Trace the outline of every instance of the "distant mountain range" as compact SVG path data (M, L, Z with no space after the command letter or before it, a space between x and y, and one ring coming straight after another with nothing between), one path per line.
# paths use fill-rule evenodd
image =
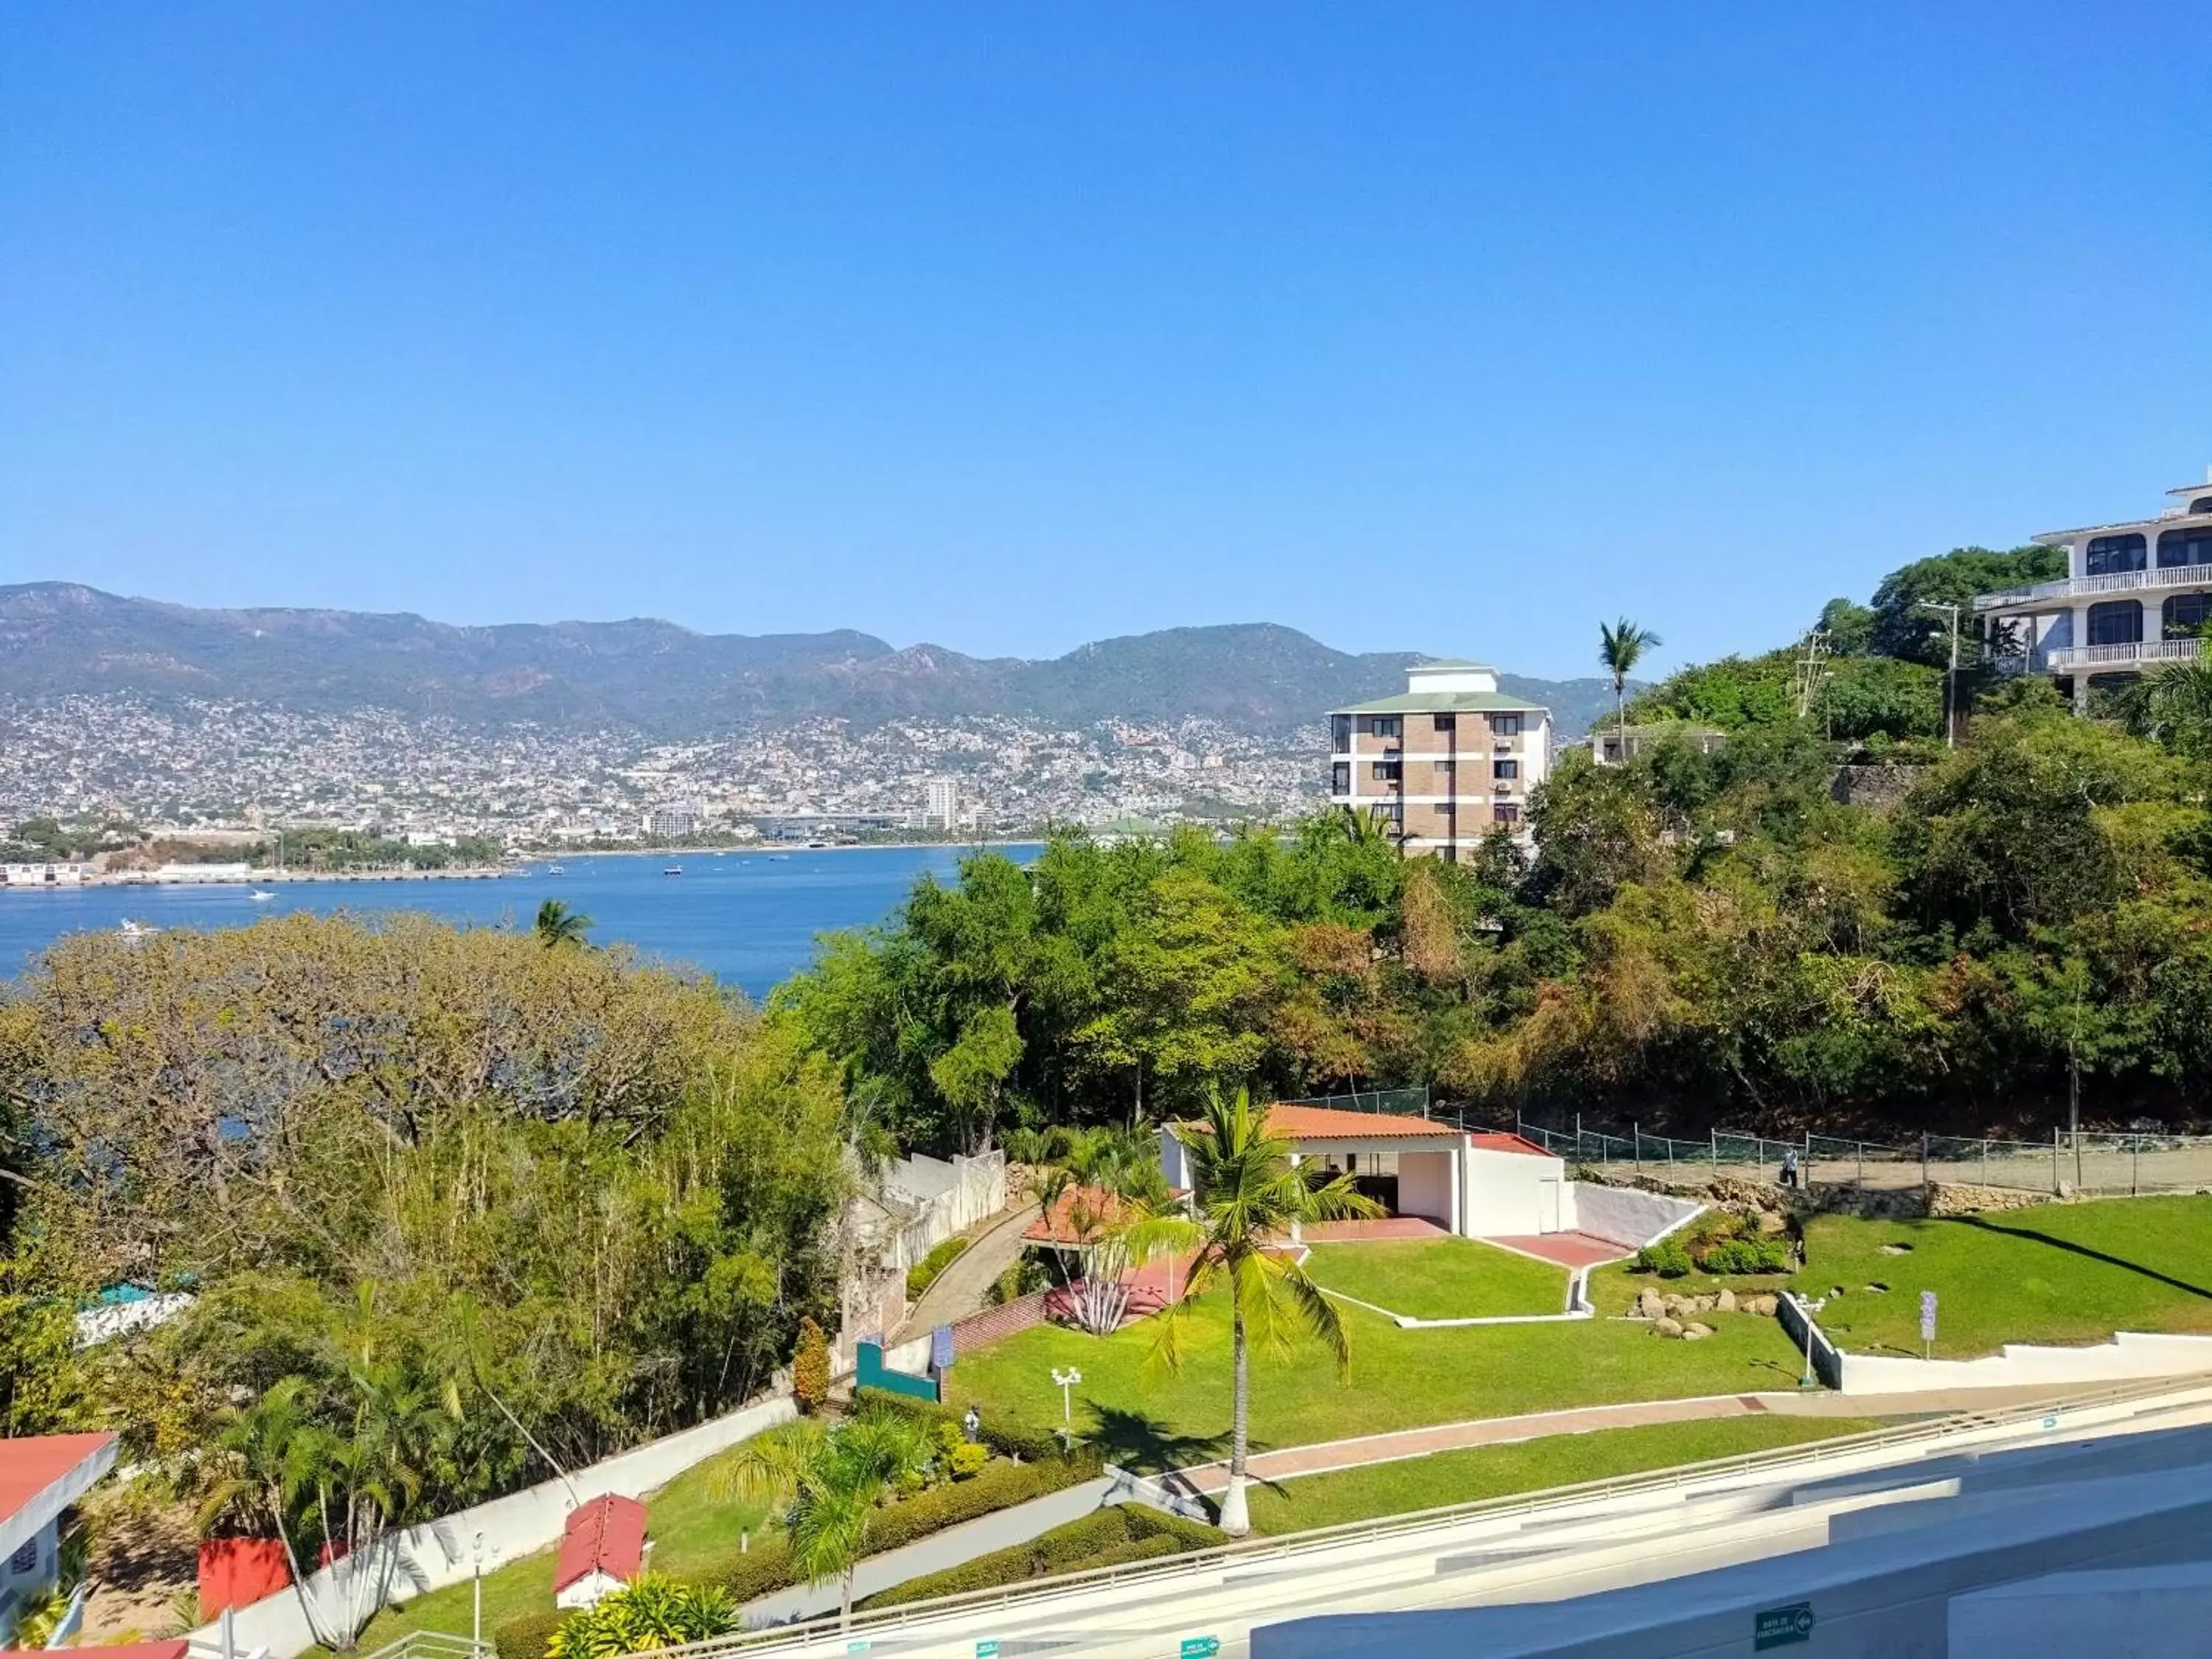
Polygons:
M457 627L410 615L300 609L200 610L58 582L0 586L0 694L38 700L61 695L129 693L157 703L183 699L252 702L318 714L374 707L474 725L535 721L551 727L623 727L672 740L708 737L757 722L832 715L872 726L889 719L1002 715L1061 726L1117 718L1150 724L1200 715L1256 735L1291 732L1338 705L1398 691L1418 653L1341 653L1289 627L1262 623L1182 628L1099 641L1051 660L975 658L927 643L901 649L859 631L755 635L703 635L659 620ZM1500 689L1552 708L1562 737L1579 736L1611 702L1610 683L1598 678L1552 682L1501 672Z

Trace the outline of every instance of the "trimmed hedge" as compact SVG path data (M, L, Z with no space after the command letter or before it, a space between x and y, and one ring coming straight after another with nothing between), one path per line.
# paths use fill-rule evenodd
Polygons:
M544 1659L551 1637L568 1616L567 1610L550 1610L521 1614L496 1623L492 1631L493 1644L499 1659Z
M963 1236L944 1240L929 1251L924 1258L908 1270L905 1289L908 1300L918 1300L948 1266L968 1249L971 1241Z
M1042 1462L995 1462L971 1479L932 1488L879 1509L870 1519L867 1554L872 1556L902 1547L937 1532L1091 1479L1099 1472L1096 1459L1056 1460ZM732 1562L720 1582L741 1604L800 1582L791 1565L787 1542L780 1536L762 1542Z
M1100 1454L1079 1445L1070 1457L1056 1433L1015 1430L995 1425L987 1417L982 1419L979 1440L1000 1455L1031 1463L1070 1462L1085 1468L1085 1479L1103 1468ZM960 1427L963 1415L947 1406L876 1389L859 1389L854 1404L872 1409L879 1408L904 1413L933 1426L941 1423Z
M919 1577L866 1598L859 1606L873 1609L1022 1583L1038 1578L1169 1555L1226 1541L1226 1534L1217 1528L1139 1505L1111 1505L1018 1545L980 1557L956 1567Z
M1723 1275L1743 1275L1787 1271L1790 1265L1789 1248L1778 1238L1737 1237L1717 1243L1703 1250L1699 1265L1708 1273Z

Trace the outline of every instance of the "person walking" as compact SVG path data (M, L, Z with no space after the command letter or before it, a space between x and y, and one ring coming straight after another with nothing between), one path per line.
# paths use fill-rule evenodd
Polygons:
M1798 1155L1796 1148L1787 1148L1784 1152L1782 1163L1780 1182L1783 1187L1794 1190L1799 1186L1799 1173Z

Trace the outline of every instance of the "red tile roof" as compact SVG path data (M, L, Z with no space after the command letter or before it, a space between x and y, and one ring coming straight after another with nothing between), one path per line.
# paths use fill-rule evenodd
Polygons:
M1448 1123L1425 1119L1330 1108L1278 1103L1268 1108L1267 1127L1271 1135L1298 1140L1388 1139L1418 1137L1456 1138L1464 1132Z
M1023 1235L1026 1241L1070 1246L1094 1243L1101 1231L1121 1219L1121 1201L1112 1194L1102 1189L1071 1185L1055 1200L1050 1212L1028 1224Z
M50 1491L67 1486L74 1488L60 1498L63 1504L72 1501L112 1462L118 1437L111 1431L22 1437L0 1441L0 1522L9 1522Z
M627 1583L636 1577L643 1563L647 1510L638 1500L611 1494L592 1499L569 1513L556 1560L553 1586L556 1595L597 1570Z
M1469 1136L1472 1145L1479 1150L1551 1158L1554 1156L1545 1148L1516 1133L1499 1132L1477 1132Z

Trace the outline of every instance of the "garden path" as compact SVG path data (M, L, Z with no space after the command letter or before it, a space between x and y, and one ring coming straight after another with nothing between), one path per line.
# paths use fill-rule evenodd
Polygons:
M1035 1202L1015 1203L988 1220L968 1249L945 1268L915 1305L892 1340L892 1346L981 1310L985 1292L1023 1253L1023 1230L1039 1212Z

